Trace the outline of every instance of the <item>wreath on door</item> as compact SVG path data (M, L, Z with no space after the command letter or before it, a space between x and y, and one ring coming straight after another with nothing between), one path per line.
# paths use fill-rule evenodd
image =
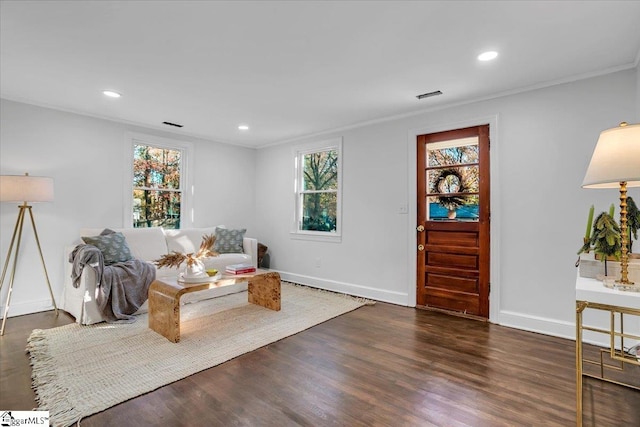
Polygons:
M440 169L434 179L434 191L439 194L435 199L436 202L450 211L454 211L467 202L468 196L456 194L450 195L450 193L465 193L469 191L470 184L467 175L455 168Z

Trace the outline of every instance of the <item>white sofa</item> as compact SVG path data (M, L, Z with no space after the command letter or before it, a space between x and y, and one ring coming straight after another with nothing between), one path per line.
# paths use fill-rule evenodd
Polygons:
M113 229L123 234L132 253L135 258L150 262L158 259L162 256L174 251L185 253L196 252L202 240L202 236L215 233L215 227L176 230L172 229L154 228ZM105 321L95 301L96 291L96 278L93 268L89 267L84 268L78 288L73 287L71 276L72 264L68 262L70 254L77 244L83 243L81 237L99 235L104 229L82 229L78 238L65 251L65 275L63 293L60 308L75 317L77 323L87 325ZM204 262L206 269L213 268L223 272L227 265L239 263L250 263L257 267L257 239L245 237L243 241L243 253L227 253L206 259ZM188 294L181 299L182 303L187 303L246 290L246 282L231 286ZM177 268L160 268L156 270L156 278L169 277L176 277L178 272ZM138 310L137 315L147 311L148 301Z

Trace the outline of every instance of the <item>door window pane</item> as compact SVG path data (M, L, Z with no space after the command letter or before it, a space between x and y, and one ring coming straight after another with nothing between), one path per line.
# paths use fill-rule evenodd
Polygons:
M427 205L428 219L433 220L447 220L455 219L465 221L478 221L479 191L479 167L478 162L479 146L477 137L470 137L427 144L426 157L427 168L426 173Z
M466 138L432 143L428 144L426 153L427 157L427 166L431 167L451 165L462 164L477 163L479 150L478 141L477 137Z
M427 190L429 194L466 193L477 193L479 189L479 168L477 164L472 166L467 166L443 168L427 170Z

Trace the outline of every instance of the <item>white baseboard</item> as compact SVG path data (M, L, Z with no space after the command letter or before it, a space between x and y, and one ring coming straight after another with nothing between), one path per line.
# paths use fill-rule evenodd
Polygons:
M572 340L575 341L576 337L576 327L575 322L560 321L560 320L535 316L504 310L500 311L499 322L500 325L514 328ZM603 347L610 347L609 335L590 331L583 331L583 342ZM624 342L626 348L631 347L639 342L629 339ZM608 325L589 325L585 324L584 326L588 326L597 327L601 329L608 329Z
M575 340L575 324L571 322L562 321L554 319L536 316L505 310L500 310L499 315L498 324L505 326L537 333Z
M378 289L360 285L319 278L311 276L301 275L283 271L273 270L278 272L283 280L331 291L367 298L383 302L387 302L405 306L408 298L407 293L396 292Z
M408 295L404 293L388 291L359 285L292 273L283 271L273 270L279 272L283 280L318 288L372 299L384 302L407 306ZM520 313L506 310L500 310L498 324L508 327L567 339L575 341L575 323L566 321ZM584 330L583 342L605 347L609 345L608 336ZM626 340L624 346L628 346Z
M9 309L8 316L6 317L12 317L52 310L54 309L53 305L50 299L45 299L41 300L31 301L15 303L11 302ZM3 302L2 309L2 313L4 313L4 300Z

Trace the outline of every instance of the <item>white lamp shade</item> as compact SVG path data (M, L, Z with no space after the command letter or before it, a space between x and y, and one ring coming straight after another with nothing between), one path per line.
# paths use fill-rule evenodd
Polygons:
M583 182L582 187L587 188L618 188L621 181L627 181L627 187L640 187L640 124L633 124L614 128L603 131L600 135Z
M5 202L50 202L54 200L54 193L53 178L49 177L45 177L24 175L2 175L0 178L0 201Z

